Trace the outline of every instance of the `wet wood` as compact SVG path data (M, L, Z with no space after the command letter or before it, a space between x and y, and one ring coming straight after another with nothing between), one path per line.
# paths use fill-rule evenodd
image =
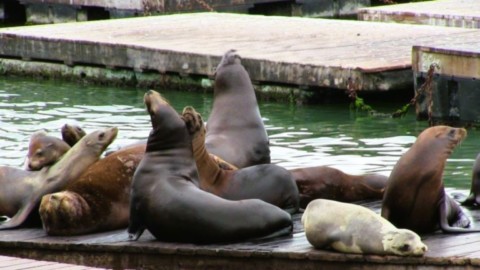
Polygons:
M454 234L445 234L438 232L422 236L422 240L427 244L429 250L424 257L410 257L345 254L327 250L316 250L307 242L300 220L302 214L295 214L294 219L294 231L292 235L272 239L254 240L237 243L202 245L160 242L155 240L153 236L146 231L138 241L129 241L126 230L119 230L81 236L65 237L49 237L40 229L20 229L0 232L0 254L36 259L49 260L94 267L116 268L171 269L255 269L259 268L280 269L333 269L355 267L365 269L405 269L413 267L423 267L427 269L463 269L480 265L480 233ZM471 216L475 226L480 226L480 209L463 209ZM380 211L381 201L358 202L376 212Z
M79 270L100 269L98 268L94 268L77 265L68 264L52 262L45 261L41 261L11 257L4 256L0 256L0 269L5 270L47 270L64 269L75 270Z
M0 57L61 64L72 66L90 66L132 70L139 72L171 73L198 76L212 76L216 66L224 52L232 48L237 49L254 82L264 84L295 85L305 87L322 87L373 91L411 88L413 83L411 67L411 46L454 44L461 46L478 43L480 32L469 29L436 27L335 20L208 13L198 13L127 19L11 28L0 29Z
M438 0L434 1L417 2L405 4L389 5L367 8L358 9L357 16L359 20L383 22L390 22L414 24L424 24L442 26L470 28L480 28L480 1L476 0Z

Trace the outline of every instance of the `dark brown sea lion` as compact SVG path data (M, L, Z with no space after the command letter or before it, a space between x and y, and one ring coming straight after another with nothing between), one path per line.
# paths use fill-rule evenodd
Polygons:
M39 210L45 232L50 235L75 235L124 228L128 227L131 183L134 173L145 152L145 147L140 145L119 150L93 164L76 180L68 184L63 191L43 196Z
M226 170L219 167L218 163L207 151L205 147L205 127L201 115L192 107L185 107L183 111L182 116L189 132L192 137L192 148L198 171L200 182L199 181L200 188L228 200L259 199L277 206L290 213L294 213L298 211L299 207L299 196L297 187L290 173L285 168L272 164L268 164L256 165L236 170Z
M315 199L328 199L343 202L353 202L362 200L377 199L382 199L384 193L384 189L388 180L387 176L376 174L353 175L347 174L337 169L326 166L309 167L292 169L290 171L298 187L300 195L300 207L305 208L309 202Z
M65 141L68 145L72 146L77 142L83 137L86 135L86 132L80 127L76 125L65 124L61 129L61 133L63 141Z
M240 58L233 49L226 52L216 70L214 88L214 97L212 110L207 122L206 145L209 153L216 155L239 168L260 164L270 163L270 153L268 136L263 123L258 106L255 94L249 75L242 65Z
M468 229L470 221L456 202L445 193L443 182L443 174L446 161L456 146L466 137L467 133L465 129L446 126L434 126L423 131L407 152L403 154L394 167L389 178L382 203L381 215L399 228L404 228L412 230L418 233L431 233L440 227L445 232L471 232L479 230Z
M50 167L45 167L39 171L27 171L15 168L7 167L0 167L0 214L4 216L5 221L0 223L0 229L6 229L20 226L30 213L38 204L43 195L61 190L67 184L71 181L78 178L90 165L96 162L101 154L106 148L115 138L118 132L117 128L111 128L93 132L86 136L67 152L60 160Z
M178 114L157 92L151 90L145 94L144 100L151 119L153 129L150 133L147 144L146 152L135 173L133 179L131 196L130 219L128 231L131 239L138 239L146 228L159 240L177 242L208 243L238 241L252 238L291 233L292 227L291 215L275 206L256 199L233 201L227 200L202 190L198 186L198 175L192 151L191 139L184 122Z
M60 139L53 136L49 136L46 132L42 131L37 131L31 135L27 154L26 167L27 170L37 171L46 166L50 166L59 160L71 147L67 143Z

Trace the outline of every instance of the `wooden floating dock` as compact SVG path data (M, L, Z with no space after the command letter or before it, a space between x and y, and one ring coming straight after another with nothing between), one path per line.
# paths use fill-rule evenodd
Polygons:
M358 10L357 16L358 20L384 22L390 22L414 24L423 24L439 26L459 27L468 28L480 28L480 1L476 0L438 0L431 1L392 5L367 8L362 8Z
M411 68L411 50L414 45L423 46L449 44L465 46L469 44L477 44L480 39L480 31L468 29L352 21L211 13L198 13L75 23L9 28L0 29L0 70L8 74L10 60L20 60L20 69L32 63L59 64L63 67L91 66L135 71L138 75L150 72L157 74L178 74L196 76L212 76L223 53L229 49L236 49L243 58L243 62L254 82L260 84L293 85L297 87L348 89L371 91L383 91L403 89L412 90L413 76ZM89 75L85 72L78 75L84 77Z
M465 46L457 46L447 45L434 47L422 46L414 46L412 51L413 57L413 68L415 79L416 90L425 82L428 70L432 64L436 66L432 89L432 121L438 124L445 124L457 126L461 126L480 125L480 47L478 44L469 48ZM427 108L430 101L425 97L422 102L417 104L416 111L417 115L425 117L428 113Z
M77 265L68 264L45 261L41 261L28 259L15 258L15 257L0 256L0 269L13 270L53 270L57 269L80 270L89 270L100 269L98 268L94 268Z
M64 237L48 237L42 229L19 229L0 232L0 254L35 259L50 260L85 266L119 269L236 269L296 269L300 270L321 269L408 269L416 268L427 269L472 269L480 266L480 233L456 234L443 234L439 232L421 236L429 249L424 257L411 257L344 254L332 251L315 249L307 242L300 220L302 214L295 214L294 219L294 230L292 235L268 240L247 241L243 243L202 245L171 243L157 241L146 231L138 241L128 241L126 230L120 230L80 236ZM480 210L466 210L479 227ZM380 201L361 203L379 213Z

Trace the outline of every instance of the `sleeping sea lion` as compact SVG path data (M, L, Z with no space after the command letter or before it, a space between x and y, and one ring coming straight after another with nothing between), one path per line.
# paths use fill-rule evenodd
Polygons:
M303 215L301 220L305 230L305 235L310 244L319 249L333 248L334 250L345 253L411 256L421 256L427 251L427 247L415 232L405 229L398 229L388 221L369 209L362 206L322 199L316 199L309 203Z
M254 90L249 75L241 63L240 57L236 54L235 50L229 50L223 57L216 70L214 88L214 96L212 110L207 122L206 145L208 151L239 168L260 164L270 163L270 153L268 136L263 123L258 106Z
M30 139L25 166L27 170L31 170L34 171L39 170L45 166L50 166L56 162L77 142L86 134L84 130L78 126L74 125L65 124L61 129L62 140L53 136L49 136L46 132L42 131L35 132Z
M60 160L50 167L45 167L39 171L27 171L16 168L8 167L0 167L0 213L5 221L0 223L0 229L6 229L20 226L30 213L38 204L43 195L61 190L67 184L71 181L78 178L90 165L96 162L101 154L106 148L115 138L118 132L117 128L110 128L93 132L86 136L67 152Z
M198 175L192 151L191 139L184 122L179 115L157 92L150 90L144 95L144 101L151 119L152 127L147 144L146 152L135 173L133 179L131 195L130 218L128 232L131 239L138 239L146 228L159 240L164 241L198 243L209 243L239 241L259 237L287 234L292 232L292 223L291 216L280 208L257 199L234 201L227 200L202 190L198 186Z
M387 176L376 174L353 175L347 174L337 169L326 166L309 167L292 169L290 171L298 187L300 195L300 207L305 208L309 202L315 199L327 199L344 202L351 202L374 199L382 199L384 193L384 189L388 180Z
M40 206L39 211L43 226L48 235L76 235L128 227L131 183L134 172L145 152L145 147L140 145L119 150L98 161L89 167L78 179L71 182L65 187L63 191L43 196Z
M470 221L456 202L445 193L443 182L443 174L446 161L456 146L466 137L467 133L465 129L446 126L435 126L426 129L420 134L414 144L398 160L391 173L385 190L381 212L382 216L399 228L406 228L421 234L433 232L440 227L445 232L473 232L479 230L468 229Z
M290 213L294 213L298 211L299 207L299 196L297 187L290 174L285 168L272 164L268 164L256 165L241 169L227 170L220 168L217 161L208 153L205 147L205 127L201 115L192 107L188 106L183 109L182 117L192 138L192 148L198 171L200 182L199 181L200 188L228 200L259 199L277 206Z
M53 164L63 156L71 147L67 143L60 139L49 135L44 131L37 131L31 135L28 148L26 164L26 170L36 171L46 166L49 166Z

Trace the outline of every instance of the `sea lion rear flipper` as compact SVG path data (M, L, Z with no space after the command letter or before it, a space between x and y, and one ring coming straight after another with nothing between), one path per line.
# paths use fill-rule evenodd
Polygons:
M440 202L439 209L440 218L439 223L442 231L446 233L461 233L480 232L480 229L468 228L470 225L470 220L455 201L446 194Z

